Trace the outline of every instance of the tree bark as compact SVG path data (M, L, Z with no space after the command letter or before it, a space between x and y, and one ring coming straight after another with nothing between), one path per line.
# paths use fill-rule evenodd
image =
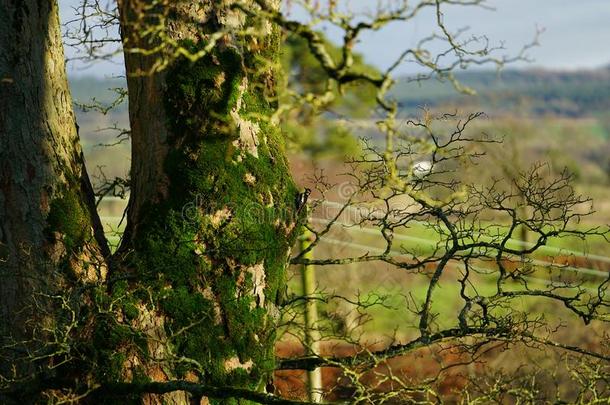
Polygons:
M280 38L279 29L231 9L231 1L171 2L161 10L144 9L141 1L119 1L127 72L132 143L132 188L129 205L127 228L119 252L122 268L117 277L125 280L113 284L113 294L126 290L132 298L124 303L123 311L130 328L145 336L146 343L137 348L126 337L109 363L121 365L115 379L132 380L139 375L156 382L176 378L262 390L274 368L274 342L280 292L284 291L285 274L290 248L295 239L298 219L293 205L297 191L291 178L280 131L270 118L277 109L276 84ZM225 31L210 53L194 62L175 56L176 45L193 53L203 50L220 31ZM151 22L159 23L168 40L143 38L143 30ZM164 57L167 66L161 71L149 72ZM154 47L160 51L152 54L136 51ZM164 397L163 401L178 403L184 399ZM256 35L244 35L246 28L253 29ZM149 402L158 402L163 399L149 397Z
M65 330L76 321L67 314L84 303L72 300L74 290L85 283L98 282L106 273L102 258L109 253L99 219L95 211L94 196L85 168L66 75L57 5L55 1L15 0L0 0L0 122L0 321L1 345L0 372L3 378L20 378L44 369L50 362L70 355L63 352L57 341Z

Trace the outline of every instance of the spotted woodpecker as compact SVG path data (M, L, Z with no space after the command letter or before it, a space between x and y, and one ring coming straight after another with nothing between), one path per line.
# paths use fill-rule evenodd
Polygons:
M297 194L295 201L296 214L298 215L306 205L309 195L311 194L311 190L309 188L305 188L305 190L301 193Z

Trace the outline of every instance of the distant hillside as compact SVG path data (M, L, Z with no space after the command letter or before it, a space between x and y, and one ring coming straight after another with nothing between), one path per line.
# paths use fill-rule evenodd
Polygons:
M573 72L538 70L506 70L499 73L492 71L470 71L457 74L458 81L478 91L476 96L468 96L457 93L450 83L430 80L419 83L409 83L399 79L392 93L398 100L403 110L414 111L423 106L432 107L445 107L455 105L473 107L484 106L487 113L516 113L532 115L558 115L568 117L593 116L610 112L610 66L603 69ZM86 103L94 96L100 103L109 104L114 100L116 95L107 89L125 86L125 80L120 78L106 79L90 77L71 78L73 98L80 103Z
M457 79L463 84L477 91L477 95L473 96L464 95L457 92L450 83L430 80L419 83L409 83L400 79L391 94L397 99L404 113L415 114L422 107L446 110L457 110L483 111L490 116L511 116L530 117L555 116L571 118L596 118L605 137L610 137L610 66L602 69L572 72L539 70L506 70L501 72L487 71L470 71L457 74ZM123 78L104 79L88 77L70 79L74 101L87 104L93 97L101 104L108 105L116 99L116 93L109 89L126 86ZM123 103L115 110L110 112L107 116L94 118L103 121L108 127L113 122L119 121L126 127L126 115L127 103ZM94 116L77 111L80 122L87 124ZM92 134L92 138L98 138L100 134Z
M117 95L112 89L117 88L126 88L126 82L124 78L100 78L92 76L78 76L74 77L70 77L69 79L73 100L80 104L89 104L93 98L104 105L109 105L116 99Z
M460 106L460 108L480 108L490 114L520 113L533 116L546 115L556 115L568 117L596 116L610 112L610 66L604 69L571 72L539 70L506 70L499 73L491 71L470 71L457 74L457 79L463 84L477 91L477 96L469 96L458 94L450 83L431 80L420 83L408 83L404 80L399 81L392 94L398 99L403 110L411 112L423 106L436 107Z

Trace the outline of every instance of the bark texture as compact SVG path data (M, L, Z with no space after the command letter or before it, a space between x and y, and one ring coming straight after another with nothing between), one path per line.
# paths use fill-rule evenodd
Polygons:
M105 269L98 260L108 253L101 226L94 207L94 198L84 164L66 76L57 5L55 1L16 0L0 0L0 134L0 322L1 344L0 373L4 377L14 377L13 372L30 374L44 368L56 355L66 357L57 341L74 320L66 313L82 304L70 301L71 291L84 283L99 281L104 275Z
M291 178L279 129L269 118L277 109L275 78L281 37L278 28L231 9L231 1L169 2L161 9L148 9L138 1L123 0L119 3L127 70L133 150L132 163L132 185L127 228L120 252L124 280L113 284L112 295L123 298L118 315L121 325L108 324L106 334L117 336L103 370L108 379L161 381L174 378L262 390L274 367L274 346L278 295L284 290L286 262L298 228L294 205L296 189ZM178 46L195 53L211 44L215 36L218 41L210 53L195 62L174 55ZM152 23L162 27L164 38L142 37L145 28ZM147 73L162 58L167 58L167 67L161 73ZM182 402L185 398L147 397L146 402ZM135 50L156 47L159 51L149 55ZM257 35L245 35L246 27Z

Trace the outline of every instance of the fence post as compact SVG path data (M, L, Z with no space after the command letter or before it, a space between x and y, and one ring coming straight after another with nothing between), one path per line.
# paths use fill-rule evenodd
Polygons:
M304 333L306 350L308 355L314 355L319 354L319 348L320 334L317 328L318 316L315 295L316 284L315 277L315 269L313 265L303 265L301 274L302 278L302 294L305 298L304 311ZM308 398L310 402L322 403L322 391L323 393L321 368L307 371L307 380ZM306 229L300 238L300 247L301 251L306 250L310 245L313 239L313 234ZM313 249L304 255L304 259L313 259Z

